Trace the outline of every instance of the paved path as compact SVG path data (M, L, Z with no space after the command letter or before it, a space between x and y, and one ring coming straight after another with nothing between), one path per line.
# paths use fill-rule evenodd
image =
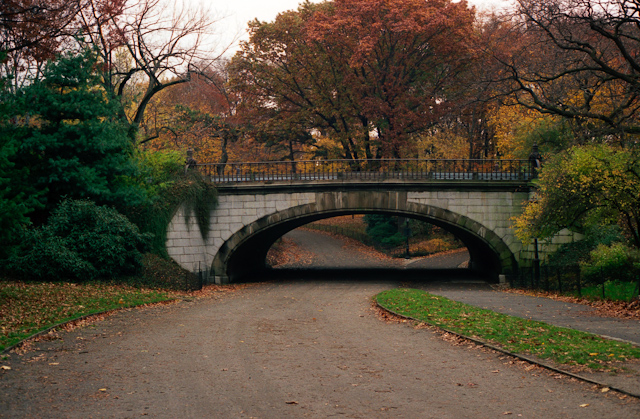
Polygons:
M461 302L513 316L546 322L555 325L584 331L640 345L640 322L636 320L629 320L598 316L595 309L589 306L557 301L551 299L497 291L484 281L471 279L459 273L466 270L459 267L468 259L468 253L459 253L440 255L422 259L399 262L376 262L376 268L393 268L410 269L396 274L405 278L405 286L417 288ZM349 259L354 267L367 266L367 257L338 239L307 231L292 231L288 237L298 243L301 248L314 252L316 256L308 266L325 267L331 266L330 262L333 254L339 253L341 266L349 266ZM640 394L640 362L627 363L628 373L613 376L601 373L581 372L581 376L636 394ZM329 246L315 246L316 240L335 241ZM411 274L413 268L424 269L418 273L421 278ZM385 271L384 275L394 275L394 271ZM441 270L447 268L452 270L448 273ZM437 273L431 274L431 269L436 270ZM448 280L442 281L443 276ZM450 279L455 275L457 279Z
M621 401L614 392L602 393L592 386L534 368L487 350L449 343L431 329L415 329L406 323L388 324L380 320L371 308L370 298L378 292L399 285L399 281L380 282L354 278L348 281L330 280L321 281L301 280L258 284L217 300L205 299L152 309L124 311L90 327L61 335L62 340L38 343L34 350L22 356L14 355L2 363L12 368L0 374L0 416L8 418L134 418L145 416L157 418L441 418L501 418L505 416L532 418L631 418L640 416L640 401L630 398Z
M415 282L416 286L447 298L510 315L547 322L556 325L585 331L634 343L640 346L640 322L636 320L623 320L596 316L593 308L584 305L561 302L545 298L507 293L493 290L491 286L485 282L465 279L461 281L431 281ZM371 260L371 256L359 253L355 248L349 248L340 239L314 232L297 230L290 233L287 237L297 242L299 246L314 253L316 257L306 266L317 267L373 267L377 268L402 267L429 269L456 269L468 258L468 253L456 253L412 261L405 261L401 259L395 261ZM458 273L465 270L457 269Z
M405 263L405 268L412 269L450 269L465 266L465 268L469 260L469 253L465 250L463 251L456 251L443 254L420 258L411 259Z
M131 418L144 416L162 418L306 418L499 418L503 417L554 418L640 418L640 401L632 398L620 399L616 392L602 393L599 388L518 361L486 349L461 345L443 339L436 330L412 327L409 323L384 323L371 307L371 297L383 290L398 286L407 280L403 273L381 280L353 272L347 281L339 278L282 280L253 285L222 297L183 302L163 307L122 311L94 325L59 335L61 339L39 342L25 355L12 354L1 364L12 368L0 370L0 418ZM490 291L469 283L449 287L421 282L408 285L431 287L431 291L467 298L472 294L492 296ZM343 261L351 250L340 246Z

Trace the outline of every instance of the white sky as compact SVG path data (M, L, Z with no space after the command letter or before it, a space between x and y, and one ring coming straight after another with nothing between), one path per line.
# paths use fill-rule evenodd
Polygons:
M236 21L243 25L257 17L262 21L271 21L276 17L278 13L288 10L297 9L302 0L233 0L230 4L226 4L221 8L213 2L213 9L230 16L231 19ZM510 3L510 0L468 0L469 3L480 8L489 8L494 6L499 7Z
M225 3L208 0L200 0L200 2L210 8L214 15L221 17L224 16L223 24L224 30L217 29L224 38L228 37L229 41L222 42L227 44L233 38L234 34L244 35L247 22L257 18L262 21L273 21L279 13L289 10L295 10L303 0L233 0ZM483 9L495 7L498 8L509 5L514 0L467 0L471 5L475 5L479 9ZM192 3L197 3L199 0L183 0ZM315 2L318 0L311 0Z

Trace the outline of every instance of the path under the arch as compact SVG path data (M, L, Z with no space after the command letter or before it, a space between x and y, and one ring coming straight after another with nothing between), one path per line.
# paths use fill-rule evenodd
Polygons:
M295 247L294 254L279 268L315 268L319 269L354 268L373 269L377 268L420 269L462 269L469 260L469 255L466 249L425 257L415 257L410 259L396 258L389 257L357 242L343 237L305 229L296 229L283 236L284 242L291 242Z

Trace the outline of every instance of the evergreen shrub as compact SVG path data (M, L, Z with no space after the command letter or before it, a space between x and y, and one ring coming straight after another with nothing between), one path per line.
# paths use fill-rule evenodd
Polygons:
M111 279L126 275L136 274L141 270L143 253L148 249L151 235L140 233L139 229L124 216L112 208L98 205L88 200L65 200L56 208L43 226L25 231L23 240L16 252L8 261L8 270L24 278L51 281L63 280L88 281L99 279Z
M395 247L400 245L405 241L405 237L398 230L397 217L381 214L369 214L364 217L364 219L367 225L366 232L375 242L387 247Z

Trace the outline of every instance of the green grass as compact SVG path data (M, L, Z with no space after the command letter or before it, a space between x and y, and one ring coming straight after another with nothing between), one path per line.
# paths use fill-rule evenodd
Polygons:
M387 310L470 337L489 342L513 353L532 355L544 359L549 359L562 364L585 366L592 369L616 370L616 363L640 357L640 348L629 344L610 340L588 333L550 325L545 323L510 316L456 302L418 290L410 289L394 289L382 293L376 296L377 303Z
M71 283L40 283L32 282L0 281L0 351L19 342L24 339L57 324L83 316L119 308L131 307L170 300L174 298L169 294L161 291L142 289L120 285L108 285L100 283L75 284Z
M613 301L624 301L629 302L638 296L638 282L608 281L604 282L604 298ZM583 297L591 299L602 299L603 295L602 284L598 285L594 285L582 288L581 292Z

